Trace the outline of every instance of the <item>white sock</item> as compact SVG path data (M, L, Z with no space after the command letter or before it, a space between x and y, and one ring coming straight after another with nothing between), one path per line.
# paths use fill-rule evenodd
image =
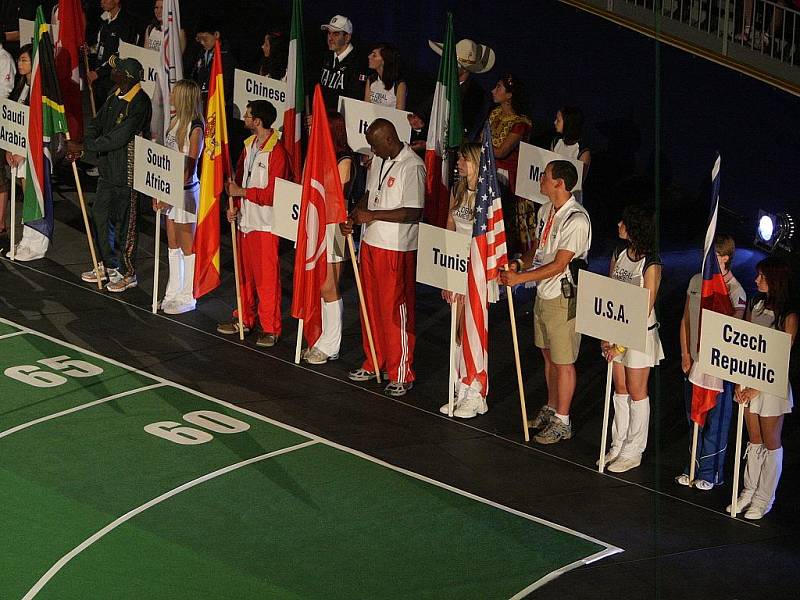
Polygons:
M614 393L613 400L614 412L611 431L612 440L611 446L617 453L621 448L627 435L629 424L631 399L629 394L618 394Z
M641 400L636 401L632 400L630 404L630 419L625 443L621 453L626 456L630 457L641 456L646 448L648 437L649 422L650 410L649 397L646 397Z
M168 254L169 272L167 285L165 291L163 302L170 302L174 301L180 291L182 285L183 271L183 255L180 248L168 248Z
M570 425L570 419L569 415L561 415L556 412L555 415L562 423L566 425Z
M328 356L334 356L338 354L340 349L342 336L343 304L343 300L341 299L331 302L326 302L322 299L322 333L314 346Z

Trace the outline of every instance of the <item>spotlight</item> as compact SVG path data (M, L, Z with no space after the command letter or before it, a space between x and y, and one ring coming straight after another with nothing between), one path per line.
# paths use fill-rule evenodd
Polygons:
M769 252L773 252L777 249L788 252L792 252L792 242L795 232L795 225L794 220L790 215L783 213L774 214L759 210L757 224L756 237L754 242L756 246Z

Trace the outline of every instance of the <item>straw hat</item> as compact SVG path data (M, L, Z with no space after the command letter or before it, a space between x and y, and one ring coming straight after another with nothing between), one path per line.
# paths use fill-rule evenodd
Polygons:
M487 46L479 44L470 39L463 39L456 43L456 56L458 64L467 71L474 73L483 73L489 71L494 66L495 60L495 52ZM442 55L444 43L429 41L429 45L437 54Z

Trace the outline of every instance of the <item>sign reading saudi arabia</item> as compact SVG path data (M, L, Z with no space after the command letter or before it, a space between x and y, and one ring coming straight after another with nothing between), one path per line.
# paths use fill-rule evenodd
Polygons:
M185 206L183 183L184 179L184 168L185 156L181 153L151 141L138 135L135 139L134 158L134 177L133 186L136 191L170 205L195 213L196 207Z
M386 106L339 96L339 111L344 116L348 142L350 146L355 152L368 155L372 154L366 135L367 130L374 120L380 118L386 119L394 125L400 140L408 143L411 138L411 126L407 118L411 113Z
M0 144L0 148L17 155L25 156L27 149L27 136L29 108L23 104L6 99L0 99Z
M244 116L248 102L260 99L269 101L275 108L280 118L286 110L287 90L287 83L282 81L254 74L237 68L234 73L234 117L240 119Z

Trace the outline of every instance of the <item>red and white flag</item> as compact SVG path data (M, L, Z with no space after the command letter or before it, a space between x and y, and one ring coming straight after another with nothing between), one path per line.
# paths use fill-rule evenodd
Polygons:
M80 0L59 0L58 7L58 37L55 43L55 59L57 76L62 95L71 140L79 141L83 140L83 112L81 91L82 85L80 72L81 56L81 49L85 44L85 18Z
M292 179L296 182L300 182L302 175L302 117L305 101L304 72L304 54L302 4L301 0L293 0L293 4L287 70L287 94L286 109L283 120L283 133L282 140L290 160Z
M303 335L309 348L314 346L322 332L321 287L327 275L327 247L326 232L328 223L341 223L346 219L345 202L334 148L320 86L316 85L313 104L313 119L305 168L303 172L302 192L295 258L292 315L295 319L303 319Z
M497 277L501 269L508 264L508 259L500 192L497 182L496 168L488 121L484 131L475 204L475 213L469 263L465 304L465 334L462 344L466 373L462 378L462 383L468 387L475 379L481 383L481 394L485 397L488 391L488 302L497 299Z

